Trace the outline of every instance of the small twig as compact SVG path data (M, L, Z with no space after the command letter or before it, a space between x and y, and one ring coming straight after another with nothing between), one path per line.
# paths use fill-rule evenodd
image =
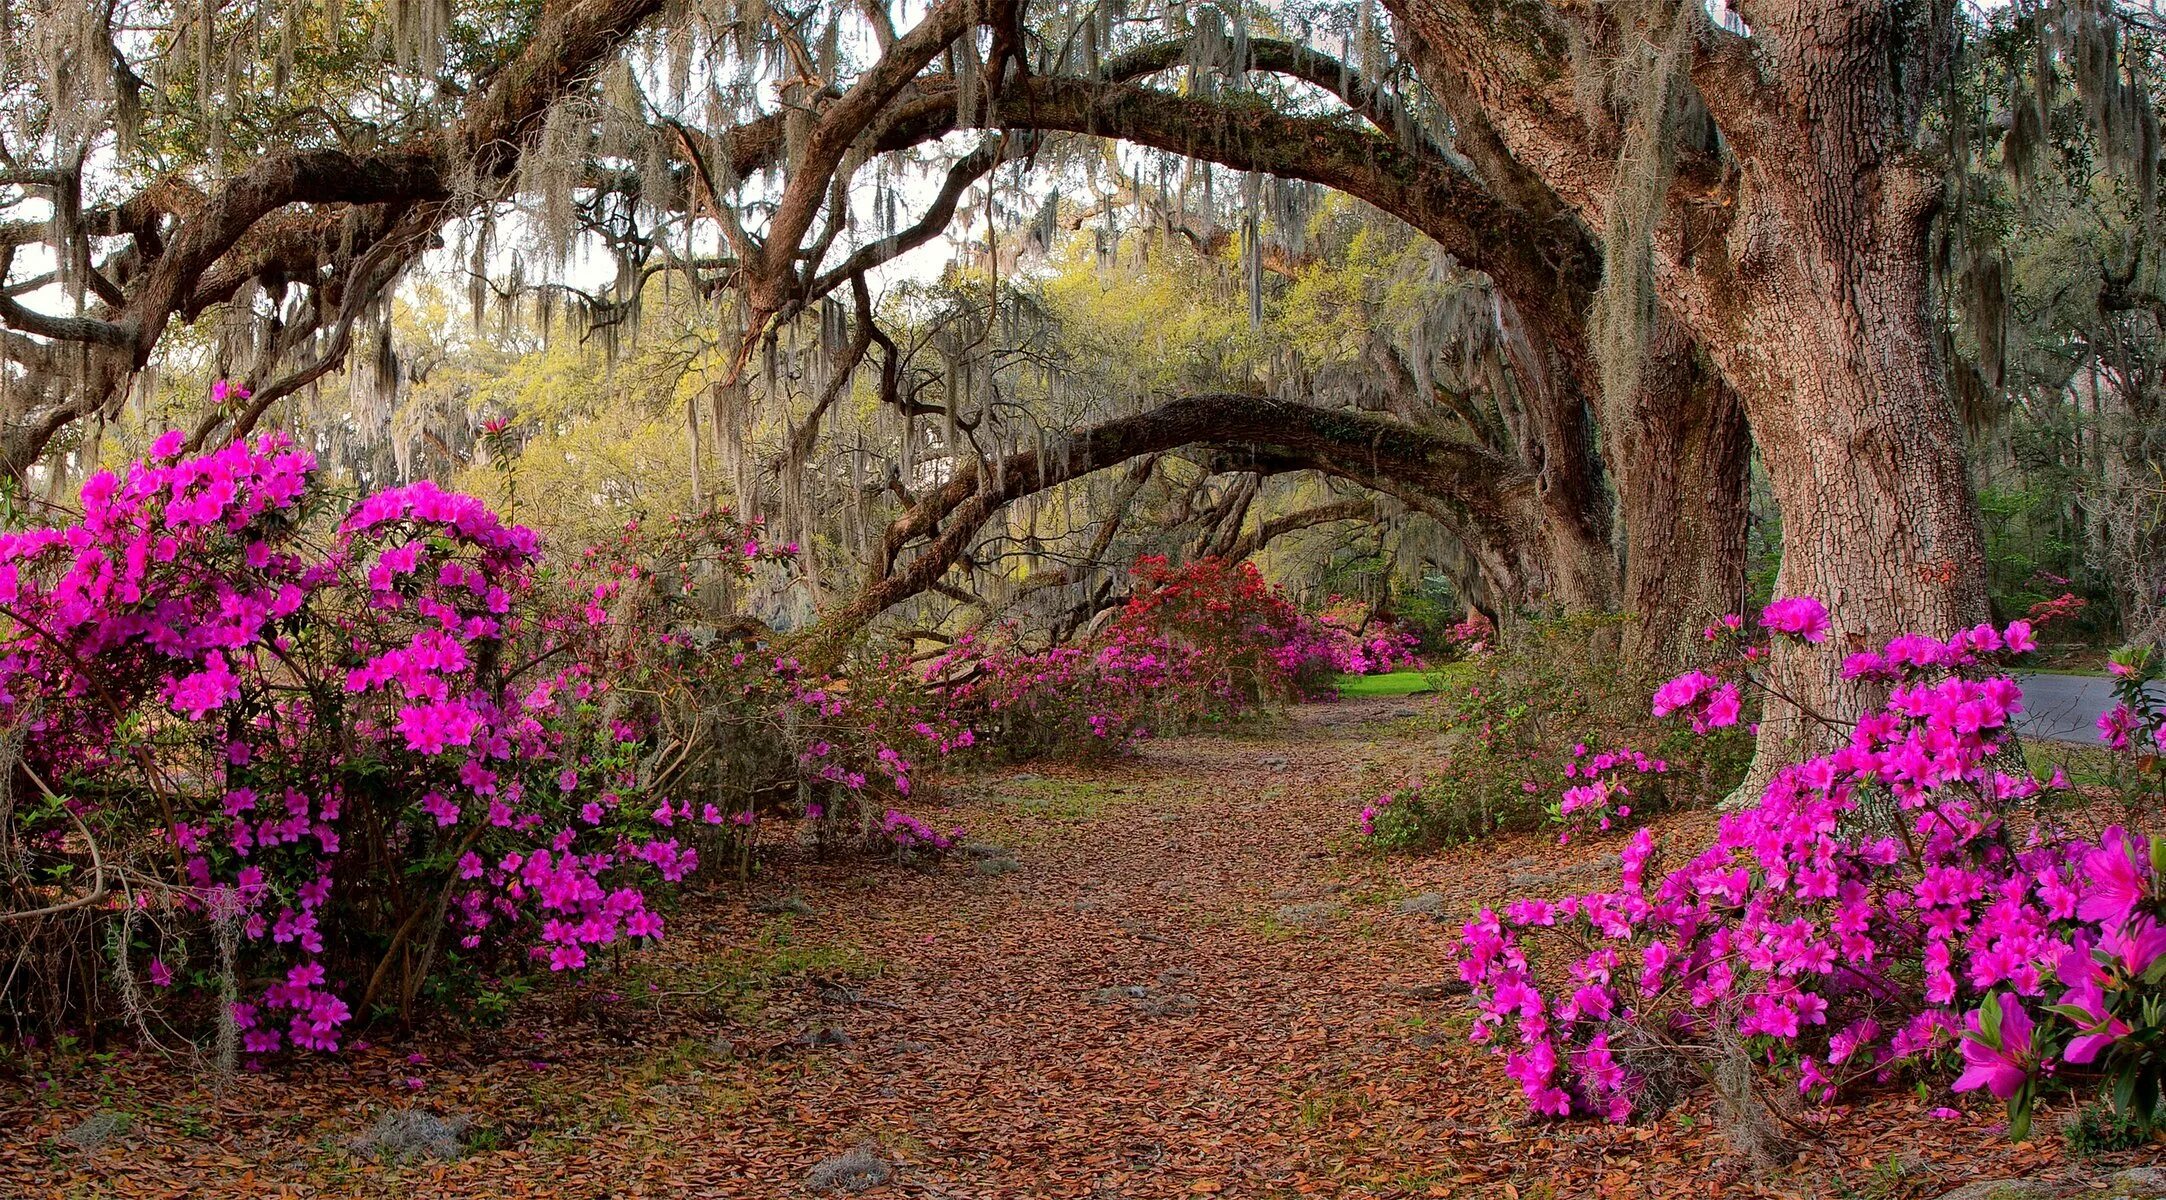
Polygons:
M108 893L107 874L102 852L94 835L78 814L49 787L27 762L19 762L19 766L44 795L60 806L83 834L89 847L94 871L94 887L91 892L67 901L30 910L0 913L0 921L11 921L43 916L90 906L102 900Z

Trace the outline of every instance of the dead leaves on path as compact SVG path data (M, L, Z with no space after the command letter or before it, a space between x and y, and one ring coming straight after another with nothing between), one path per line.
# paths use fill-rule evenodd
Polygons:
M873 1179L832 1165L861 1148L890 1171L861 1195L887 1197L1450 1197L1931 1196L1972 1178L2073 1172L2052 1135L2018 1148L1985 1133L1994 1113L1938 1122L1909 1094L1821 1116L1825 1138L1784 1176L1744 1180L1700 1105L1644 1126L1527 1125L1514 1087L1485 1053L1464 1043L1468 1013L1446 967L1451 921L1527 876L1598 875L1615 850L1598 840L1561 849L1543 837L1508 838L1431 857L1380 860L1353 847L1353 815L1435 753L1433 735L1395 700L1308 708L1270 737L1168 739L1128 764L960 784L943 822L961 823L1012 867L986 873L961 860L930 873L867 863L781 863L749 896L726 892L688 902L663 949L526 1002L501 1030L367 1050L236 1080L221 1098L187 1085L181 1065L133 1056L52 1079L0 1076L0 1196L788 1197L826 1178ZM356 1153L351 1139L383 1110L411 1105L475 1120L458 1160L401 1162ZM128 1133L91 1153L59 1149L54 1135L106 1108L131 1114ZM1663 823L1664 837L1702 839L1713 818L1682 813Z

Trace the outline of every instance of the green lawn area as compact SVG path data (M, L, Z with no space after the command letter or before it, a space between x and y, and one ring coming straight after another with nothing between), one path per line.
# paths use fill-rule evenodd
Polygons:
M1361 676L1343 675L1335 682L1341 698L1403 696L1431 691L1431 676L1424 671L1407 670L1383 674Z
M1465 661L1455 661L1437 665L1427 670L1403 670L1389 673L1361 676L1340 674L1334 683L1341 698L1375 697L1398 697L1453 688L1463 683L1464 674L1474 665Z

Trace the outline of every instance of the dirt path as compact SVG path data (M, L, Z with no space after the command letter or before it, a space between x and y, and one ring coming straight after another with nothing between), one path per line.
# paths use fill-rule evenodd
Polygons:
M1133 761L1083 771L1000 774L954 790L944 820L969 826L980 858L928 872L859 863L788 865L751 889L688 900L664 950L521 1005L501 1027L460 1040L368 1048L279 1077L243 1076L219 1098L189 1086L174 1064L137 1056L7 1094L0 1109L0 1195L790 1196L865 1160L837 1159L860 1145L890 1178L862 1195L955 1197L1430 1196L1935 1195L1947 1182L2057 1169L2056 1148L2008 1146L1983 1135L1993 1114L1937 1123L1906 1093L1849 1113L1795 1170L1753 1185L1735 1174L1703 1111L1689 1105L1648 1127L1528 1126L1501 1070L1465 1041L1466 1007L1446 996L1449 922L1508 886L1592 886L1608 849L1511 838L1415 860L1383 860L1356 849L1349 834L1360 805L1435 754L1434 734L1409 700L1307 707L1268 737L1170 739ZM402 1109L471 1120L460 1160L389 1163L352 1145L383 1113ZM123 1114L129 1125L92 1150L63 1149L55 1137L98 1112ZM1708 819L1686 815L1666 835L1704 837Z

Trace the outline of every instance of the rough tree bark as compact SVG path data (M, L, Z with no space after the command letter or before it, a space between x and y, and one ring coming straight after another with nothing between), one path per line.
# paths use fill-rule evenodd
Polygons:
M1750 7L1751 39L1710 29L1693 79L1738 160L1737 211L1729 223L1727 253L1677 270L1681 302L1721 371L1740 394L1783 516L1783 554L1776 594L1817 596L1830 607L1835 633L1819 648L1779 643L1768 666L1772 683L1787 699L1771 702L1763 722L1753 780L1835 741L1837 723L1853 718L1878 697L1840 676L1842 657L1907 629L1943 636L1987 617L1982 538L1958 421L1930 316L1928 231L1941 198L1938 176L1914 156L1912 138L1952 44L1953 18L1945 5L1915 7L1869 0L1780 0Z
M1744 604L1750 438L1740 397L1709 365L1679 325L1667 321L1656 329L1629 412L1610 405L1602 428L1605 460L1622 465L1614 472L1624 536L1623 605L1637 620L1627 628L1625 644L1629 660L1659 667L1682 666L1701 641L1701 629L1720 612L1739 611Z
M1669 310L1706 352L1743 407L1784 516L1784 556L1778 592L1817 595L1830 606L1837 634L1822 648L1779 647L1769 667L1773 683L1794 702L1774 702L1763 725L1755 776L1833 740L1830 724L1855 717L1873 698L1839 679L1844 652L1909 628L1941 634L1984 616L1983 551L1957 423L1928 315L1927 226L1940 200L1933 175L1917 157L1916 130L1952 52L1955 23L1947 2L1905 6L1887 0L1747 0L1733 6L1752 32L1700 28L1691 56L1691 79L1722 139L1722 157L1699 147L1680 161L1654 245L1658 288ZM1596 228L1615 199L1615 145L1592 133L1573 103L1570 23L1587 17L1578 9L1502 10L1462 0L1387 0L1395 15L1432 50L1432 86L1464 88L1512 153Z

